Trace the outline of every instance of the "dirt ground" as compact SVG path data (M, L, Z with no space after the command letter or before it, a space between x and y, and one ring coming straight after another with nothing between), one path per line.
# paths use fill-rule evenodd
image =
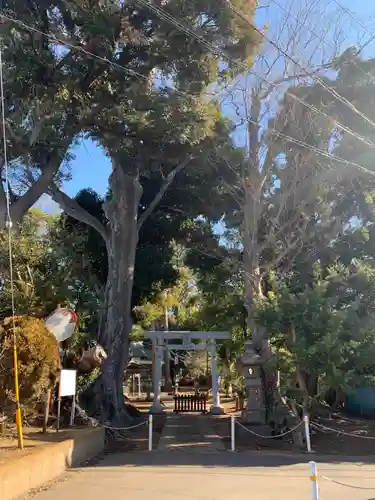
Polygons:
M320 418L316 420L316 424L335 430L334 432L311 426L311 436L312 448L316 453L324 455L361 456L375 455L375 421L335 414L330 418ZM301 452L301 448L295 445L289 435L275 439L263 439L253 435L236 425L236 447L237 451L255 450L293 452ZM225 410L225 415L218 417L210 417L213 427L228 449L231 445L230 428L230 416L234 415L240 419L240 412L236 410L234 401L226 400L222 404ZM339 433L344 432L353 436L347 436ZM256 428L252 429L257 432ZM262 433L259 429L258 433Z
M326 454L334 454L358 456L367 456L375 454L375 421L341 415L337 415L330 419L326 418L320 418L316 423L331 429L335 429L336 433L316 428L312 428L312 447L317 453ZM352 435L350 436L340 434L341 431Z
M23 430L24 434L24 450L21 452L18 448L17 434L15 425L9 425L0 437L0 464L10 457L19 456L29 454L38 447L47 446L51 443L59 442L74 437L74 433L79 432L80 429L88 427L76 425L73 429L62 429L58 432L54 429L48 429L47 433L43 434L40 427L36 427L24 426ZM129 451L144 451L148 449L148 426L146 422L144 425L129 431L121 431L107 432L105 453L109 453ZM154 416L153 423L153 447L157 446L164 423L165 418L162 414L161 416ZM147 422L148 416L148 411L151 405L150 402L141 401L136 403L137 408L142 412L141 420Z
M85 428L81 426L70 429L63 429L56 433L56 430L48 429L47 433L43 434L40 427L28 427L24 426L23 430L24 440L24 450L20 451L18 448L17 432L15 426L8 426L0 437L0 465L6 460L11 457L17 456L23 456L32 453L37 448L47 446L50 444L60 442L69 439L74 438L74 434L80 431L80 429Z
M107 453L120 453L132 451L148 451L148 425L144 425L133 430L119 432L115 432L112 436L108 434L105 452ZM165 419L165 415L153 415L153 449L156 449L160 438L161 433L164 427ZM147 418L146 411L145 412L145 419Z
M318 428L311 427L311 434L312 448L316 453L324 455L367 456L374 455L375 443L375 421L368 420L340 415L333 415L332 418L321 418L315 423L334 430L334 432ZM293 453L298 453L305 450L294 445L290 435L275 439L264 439L253 435L236 425L236 450L241 451L251 450L268 451L279 451ZM107 433L105 454L135 451L146 451L148 447L148 425L146 424L134 429ZM50 429L44 435L40 428L24 427L24 440L25 448L23 454L31 453L36 447L43 446L71 438L81 427L58 431ZM225 411L224 415L216 417L209 417L215 431L229 450L231 441L230 434L230 416L235 415L239 420L241 412L236 410L235 400L222 398L221 403ZM21 453L17 447L17 434L15 428L8 428L0 438L0 464L10 457ZM157 447L165 422L165 415L154 415L153 422L153 450ZM142 414L141 418L146 422L151 404L150 402L133 400L132 402ZM172 397L167 397L164 401L169 412L173 409ZM260 429L253 428L255 432L263 433ZM352 435L350 436L340 434L341 431Z

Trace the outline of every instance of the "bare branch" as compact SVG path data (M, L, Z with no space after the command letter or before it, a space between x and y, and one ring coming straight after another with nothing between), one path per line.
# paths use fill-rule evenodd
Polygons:
M322 70L326 70L332 68L332 62L328 62L328 63L317 66L313 71L309 68L305 71L301 71L300 73L296 74L285 75L279 78L272 81L272 85L270 85L268 89L264 90L261 94L260 99L266 99L273 90L274 92L275 86L280 86L285 83L288 83L302 79L312 74L316 74L322 71Z
M28 134L27 138L23 136L18 135L13 129L11 124L9 120L6 120L6 125L8 133L11 138L14 142L16 144L23 146L27 148L33 146L38 139L45 123L50 117L45 115L44 117L36 120L31 130Z
M13 129L8 119L5 122L8 134L14 142L14 143L18 144L22 144L25 142L23 137L16 134Z
M276 255L274 259L272 259L264 265L262 265L262 275L263 277L269 272L272 267L276 267L284 258L291 255L292 251L296 249L300 245L302 246L304 240L303 239L304 230L306 229L307 225L307 220L303 229L302 227L300 234L295 237L293 241L287 242L285 243L284 248L281 252Z
M189 157L175 167L167 176L159 191L151 202L147 208L141 215L138 219L138 231L139 231L147 219L155 209L178 173L181 171L191 162L192 158L190 155Z
M97 231L102 237L106 244L108 243L109 235L109 231L108 227L102 224L97 218L93 216L78 204L75 200L71 198L65 193L58 188L55 184L51 184L48 189L48 192L55 202L59 204L64 211L69 215L79 221L91 227Z
M37 202L41 195L45 193L50 185L59 169L61 162L61 154L55 154L53 158L49 162L43 169L41 174L30 187L22 196L12 203L12 222L19 222L28 210Z
M47 116L43 118L36 121L29 135L28 141L29 147L33 146L36 141L37 141L45 123L49 117Z

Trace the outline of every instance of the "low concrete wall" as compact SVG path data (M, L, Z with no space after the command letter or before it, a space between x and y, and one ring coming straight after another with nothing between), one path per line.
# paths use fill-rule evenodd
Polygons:
M85 461L98 455L104 449L104 429L98 428L85 429L77 430L67 439L57 443L50 443L45 446L36 447L32 452L25 451L25 454L9 458L6 462L0 465L0 500L13 500L28 493L32 489L40 487L61 475L67 468L82 465Z

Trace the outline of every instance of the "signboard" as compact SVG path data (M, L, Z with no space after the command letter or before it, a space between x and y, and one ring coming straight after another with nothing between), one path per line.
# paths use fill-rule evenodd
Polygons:
M59 393L59 397L74 396L76 393L76 370L69 370L63 369L60 373Z

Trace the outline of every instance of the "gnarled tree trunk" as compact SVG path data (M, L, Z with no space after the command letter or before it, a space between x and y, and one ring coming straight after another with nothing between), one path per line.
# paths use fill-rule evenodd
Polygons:
M107 240L108 264L108 273L106 290L105 305L99 335L99 342L104 348L108 356L102 368L101 376L96 385L96 389L101 409L102 417L112 422L121 421L126 414L123 390L123 382L128 356L129 338L131 331L131 301L134 273L135 256L138 238L137 217L139 203L142 191L138 178L126 175L118 165L110 177L111 198L104 207L108 222L109 235Z
M145 221L155 208L178 173L192 160L190 156L178 164L167 176L159 191L146 209L138 216L139 207L142 191L137 174L129 175L118 165L114 164L113 172L109 180L112 197L105 204L104 209L108 221L105 225L86 211L73 199L68 196L55 185L51 185L49 191L53 198L68 214L95 229L103 238L106 243L108 258L108 275L99 328L98 341L105 350L108 357L102 366L102 372L95 384L80 398L91 414L101 413L101 419L114 423L123 421L127 416L123 391L123 381L128 359L129 338L131 331L131 303L134 273L135 259L139 231Z
M244 256L244 280L245 302L245 307L247 311L247 327L250 331L251 337L255 344L260 347L261 341L261 336L258 326L253 317L253 310L254 300L262 295L261 277L259 267L258 240L258 227L261 207L260 194L260 189L254 189L257 176L255 171L253 176L245 181L245 193L246 203L244 209L243 236Z

